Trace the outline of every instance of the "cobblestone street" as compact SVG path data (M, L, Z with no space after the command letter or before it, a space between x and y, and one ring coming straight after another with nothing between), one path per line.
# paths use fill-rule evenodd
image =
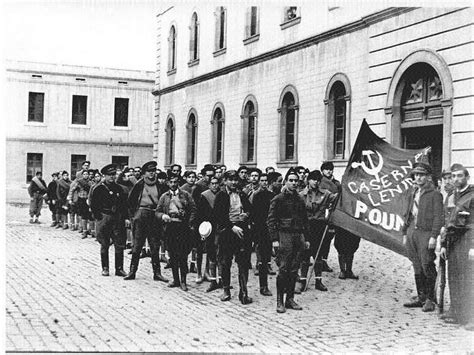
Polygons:
M117 351L258 352L329 353L352 352L464 352L474 351L473 333L455 325L447 325L438 319L438 312L424 313L419 309L406 309L401 304L414 294L414 282L411 267L408 259L363 240L355 258L354 270L360 277L359 281L337 279L337 253L332 247L329 262L336 272L323 274L323 280L330 292L315 291L314 287L302 295L297 295L296 300L304 307L303 311L288 311L284 314L276 314L276 297L263 297L258 292L258 278L251 273L249 291L255 302L244 307L238 300L238 284L234 265L232 300L223 304L219 299L221 290L206 294L207 282L197 286L194 273L188 276L189 293L152 280L150 258L141 259L136 281L125 281L115 276L101 277L99 245L93 238L82 239L77 232L50 228L50 215L48 209L43 209L42 224L28 224L28 208L8 205L6 212L6 351ZM275 276L270 276L270 289L275 294ZM129 255L125 253L125 270L129 267ZM171 270L164 270L164 276L171 278ZM113 267L113 246L110 251L110 260Z

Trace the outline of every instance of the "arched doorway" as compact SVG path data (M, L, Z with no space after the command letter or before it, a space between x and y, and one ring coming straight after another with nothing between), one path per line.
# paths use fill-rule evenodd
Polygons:
M434 175L439 177L443 167L450 166L451 129L452 89L452 80L446 64L436 53L428 50L420 50L407 57L397 69L390 85L387 100L392 105L386 107L387 123L387 137L393 144L409 149L417 149L431 146L432 150L429 155L429 159L432 166Z

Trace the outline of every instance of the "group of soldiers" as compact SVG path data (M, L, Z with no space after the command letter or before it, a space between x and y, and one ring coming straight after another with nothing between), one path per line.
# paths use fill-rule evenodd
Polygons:
M168 282L161 272L160 262L165 249L168 254L173 280L167 285L187 291L188 258L191 253L191 266L197 273L196 283L209 282L208 292L223 288L222 301L231 300L231 267L234 257L238 267L239 299L243 305L253 303L247 289L252 252L256 251L257 261L255 274L259 276L260 295L272 296L268 283L268 274L275 274L271 268L272 254L279 269L276 281L277 312L282 313L289 309L303 309L295 302L294 294L303 292L309 285L307 276L314 274L316 290L328 291L322 280L322 273L333 271L326 262L332 238L337 249L340 269L339 279L359 279L352 271L353 257L359 246L359 237L329 223L328 218L339 197L341 185L333 176L334 165L325 161L318 170L311 171L301 166L290 168L284 177L269 166L263 173L260 169L242 166L235 170L229 170L224 166L207 165L198 173L188 170L181 176L181 166L175 163L166 172L158 169L156 162L150 161L139 167L119 171L114 164L105 165L100 171L91 171L87 161L72 184L68 179L68 173L64 172L47 187L39 174L30 185L32 200L30 211L32 224L37 222L36 199L45 192L53 215L53 225L66 228L65 217L72 205L80 218L85 237L95 221L95 235L101 246L102 275L109 276L109 247L113 243L115 251L115 274L127 280L135 280L142 250L147 242L150 249L154 280ZM454 164L449 171L443 171L441 187L434 185L430 165L416 162L411 173L415 188L409 198L405 219L403 242L414 269L417 297L403 305L407 307L420 307L427 312L435 310L436 296L435 288L437 273L434 261L437 238L441 239L440 257L448 259L448 276L451 304L450 310L441 317L447 322L465 324L467 329L472 328L474 288L472 267L473 245L470 217L473 207L473 189L468 183L470 172L460 164ZM123 253L127 240L127 228L131 229L131 262L128 274L123 268ZM203 257L205 253L206 259L203 273Z

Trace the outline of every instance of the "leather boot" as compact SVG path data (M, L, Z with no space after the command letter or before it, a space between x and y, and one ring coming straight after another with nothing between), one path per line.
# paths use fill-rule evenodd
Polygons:
M353 258L354 258L353 254L346 256L346 271L345 276L347 277L345 278L358 280L359 278L359 277L353 274L352 270Z
M101 260L102 272L102 276L109 276L109 258L108 247L106 248L102 246L101 247Z
M244 267L239 267L239 282L240 284L239 299L243 305L249 304L253 302L252 298L248 296L248 291L247 287L248 277L249 270Z
M436 279L434 279L430 277L426 277L425 282L425 288L426 300L423 305L422 311L425 312L431 312L435 310L435 289Z
M203 281L207 281L210 282L211 280L210 271L209 273L210 262L208 257L206 257L205 271L204 272Z
M340 270L340 272L338 276L339 279L346 279L346 266L345 255L343 254L338 254L338 259Z
M302 310L303 308L298 304L294 301L294 290L296 282L296 275L292 275L288 278L290 279L288 283L287 291L287 295L285 303L285 308L289 309L298 310Z
M277 278L276 282L277 292L277 313L285 313L286 311L283 301L284 289L284 283L281 275L278 275Z
M173 262L170 261L173 277L173 282L169 283L168 286L169 287L180 287L179 269L177 264L173 261Z
M159 262L155 262L152 264L153 272L153 280L155 281L168 282L169 280L162 275L161 272L160 264Z
M186 270L181 269L181 279L180 286L183 291L188 291L186 280L187 274Z
M304 261L301 263L300 276L297 280L294 291L295 294L300 294L305 290L307 281L307 276L309 268L310 267L309 260L308 261Z
M107 267L103 267L102 270L102 276L107 276L111 275L109 273L109 268Z
M216 277L216 263L212 262L209 262L209 276L208 278L210 282L210 284L206 291L207 292L211 292L219 288Z
M408 308L423 307L423 305L426 299L426 295L424 293L425 288L424 285L424 278L422 274L415 274L415 283L417 291L417 297L414 299L410 301L403 304L403 306Z
M123 250L115 250L115 255L114 253L115 259L115 275L118 276L124 277L128 275L127 274L124 270L123 267Z
M270 291L268 289L268 279L267 277L268 267L266 264L260 263L258 264L259 276L259 281L260 293L265 296L270 296L272 295Z
M220 298L221 301L226 302L224 301L229 301L231 299L230 288L231 287L225 286L223 288L223 293Z
M140 255L136 253L133 253L132 256L130 266L130 270L128 274L124 277L124 280L134 280L136 276L136 274L138 267Z
M327 287L322 283L322 269L323 265L321 261L316 259L314 267L315 277L315 289L322 291L328 291Z

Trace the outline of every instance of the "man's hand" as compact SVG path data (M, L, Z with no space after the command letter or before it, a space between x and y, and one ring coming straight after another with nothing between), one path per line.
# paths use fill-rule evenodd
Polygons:
M125 219L125 226L126 228L130 228L131 224L129 219Z
M435 249L436 247L436 238L432 237L430 237L428 245L428 249Z
M402 242L405 247L407 244L407 235L403 235L403 240L402 238L403 241Z
M445 247L442 247L440 250L440 257L446 260L447 258L447 251Z
M272 247L275 248L279 248L279 241L276 241L272 242Z
M169 215L165 214L163 214L162 218L163 222L167 223L171 221L171 217Z
M306 250L310 248L310 242L306 241L305 244L305 248Z
M235 226L232 227L232 231L241 239L243 238L243 229L235 225Z

